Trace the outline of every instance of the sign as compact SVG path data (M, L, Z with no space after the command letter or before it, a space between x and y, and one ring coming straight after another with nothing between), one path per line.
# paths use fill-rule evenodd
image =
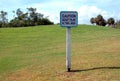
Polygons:
M71 42L70 44L71 36L71 27L79 26L78 25L78 13L75 11L61 11L60 14L60 25L63 27L67 27L66 32L66 67L68 72L70 72L71 68Z
M61 11L60 14L60 25L63 27L73 27L78 26L78 13L75 11Z

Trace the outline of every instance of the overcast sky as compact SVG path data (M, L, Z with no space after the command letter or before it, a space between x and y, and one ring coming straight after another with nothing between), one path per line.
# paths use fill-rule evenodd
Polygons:
M54 22L57 23L59 23L60 17L59 18L60 14L60 11L78 11L79 18L78 21L79 19L79 24L89 24L89 21L91 17L95 17L99 14L103 15L104 18L107 19L111 17L113 17L117 20L119 19L120 21L120 0L0 0L0 11L3 10L8 12L8 17L9 19L13 17L12 11L17 9L20 8L21 8L21 10L25 11L27 7L28 8L30 7L37 8L37 12L39 12L45 15L45 16L49 16L49 19Z

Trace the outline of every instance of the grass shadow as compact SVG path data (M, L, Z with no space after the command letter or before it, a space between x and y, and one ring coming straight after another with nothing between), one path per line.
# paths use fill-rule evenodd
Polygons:
M86 69L78 70L72 70L69 72L79 72L88 71L101 69L120 69L120 67L97 67L93 68Z

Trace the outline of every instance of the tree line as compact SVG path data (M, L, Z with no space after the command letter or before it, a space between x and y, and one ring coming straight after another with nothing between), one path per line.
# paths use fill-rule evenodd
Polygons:
M115 19L111 17L106 20L105 20L103 16L99 14L98 16L94 18L93 16L90 20L91 24L95 24L101 26L106 26L106 25L116 28L120 27L120 20L119 20L115 22Z
M50 21L47 17L44 17L44 15L35 11L38 9L34 8L30 7L32 8L27 8L27 12L23 12L19 7L16 11L12 11L13 13L13 20L12 18L9 22L7 18L8 13L4 11L0 11L0 28L5 27L25 27L30 26L45 25L50 25L54 24L54 23Z

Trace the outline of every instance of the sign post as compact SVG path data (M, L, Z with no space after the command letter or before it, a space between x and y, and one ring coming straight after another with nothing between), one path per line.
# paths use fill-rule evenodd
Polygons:
M66 32L66 67L68 71L69 72L70 72L71 66L71 45L70 40L71 42L70 38L71 40L71 28L69 27L67 27Z
M71 36L71 32L70 32L72 27L76 27L78 24L78 13L75 11L61 11L60 14L60 23L61 27L67 27L66 32L66 67L68 72L70 72L71 68L71 42L70 44Z

